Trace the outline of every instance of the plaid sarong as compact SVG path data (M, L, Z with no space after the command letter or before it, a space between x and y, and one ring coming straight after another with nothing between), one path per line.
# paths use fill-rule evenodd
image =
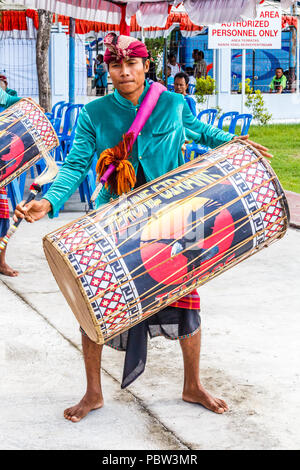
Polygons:
M0 191L0 219L9 219L9 208L7 194L5 188L1 188Z
M192 292L176 301L177 302L172 303L171 306L177 308L190 309L195 310L200 309L200 297L197 291L197 290L192 291Z

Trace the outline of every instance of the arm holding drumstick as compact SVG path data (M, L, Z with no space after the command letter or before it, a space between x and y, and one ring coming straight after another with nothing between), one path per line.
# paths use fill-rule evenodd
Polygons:
M46 169L36 178L34 182L30 187L30 193L28 198L25 203L23 202L17 206L15 214L13 218L14 223L11 227L5 237L1 240L0 245L0 251L5 249L8 242L13 235L15 233L23 218L25 218L17 208L22 207L25 212L28 210L28 205L33 204L35 198L42 190L42 186L53 181L57 174L58 170L57 166L54 160L45 152L44 158L46 165Z
M41 219L49 212L53 209L49 201L45 199L41 199L40 201L32 201L27 204L23 201L16 207L13 219L16 223L20 219L25 219L27 222L32 223Z

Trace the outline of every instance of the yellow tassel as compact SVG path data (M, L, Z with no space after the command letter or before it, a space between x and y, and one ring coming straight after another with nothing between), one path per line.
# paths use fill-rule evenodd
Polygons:
M133 138L133 133L128 134L124 134L121 142L117 145L115 147L104 150L100 155L96 167L97 176L99 181L111 163L117 168L109 178L105 186L111 193L115 193L119 195L130 191L135 185L136 181L136 177L134 169L131 163L128 159L131 153Z

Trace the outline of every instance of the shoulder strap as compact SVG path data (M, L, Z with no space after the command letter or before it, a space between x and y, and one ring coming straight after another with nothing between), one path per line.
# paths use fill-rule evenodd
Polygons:
M90 203L92 207L103 185L107 185L109 180L119 165L122 160L122 171L118 171L118 176L116 180L110 181L110 186L114 189L117 194L121 194L132 188L136 177L132 164L128 161L128 156L137 137L143 128L155 107L161 94L167 89L158 82L154 82L150 87L146 95L143 100L135 118L128 131L124 134L121 142L113 148L103 151L99 157L96 168L96 172L98 173L100 182L96 188L91 198Z
M132 144L133 144L149 118L157 103L160 96L167 89L163 85L157 82L151 84L149 89L144 99L143 100L135 118L132 124L127 133L133 133L133 140Z

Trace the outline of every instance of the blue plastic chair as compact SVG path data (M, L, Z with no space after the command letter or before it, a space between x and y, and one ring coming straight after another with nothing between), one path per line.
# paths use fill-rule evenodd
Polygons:
M65 159L73 143L75 135L76 127L79 115L81 110L83 106L82 104L76 104L74 105L70 105L67 109L65 113L64 122L63 128L61 133L58 133L62 155L62 160Z
M19 187L20 195L21 193L21 198L23 199L25 189L25 185L28 171L25 171L17 178ZM33 167L30 168L31 176L33 175L33 179L34 177L34 171Z
M58 110L62 104L63 105L66 102L64 101L60 101L56 103L55 103L52 108L51 112L49 112L45 113L49 120L53 119L58 116L57 115Z
M57 117L52 120L53 126L56 132L60 142L59 146L55 149L55 161L62 161L64 158L64 154L65 142L70 139L70 131L73 127L73 123L71 121L71 113L73 113L73 110L79 106L84 106L82 105L70 105L70 103L66 103L61 105L58 109L57 113ZM76 123L74 123L74 128L78 120L76 118ZM68 110L71 108L71 111Z
M93 193L96 187L96 166L98 159L98 157L96 153L95 153L91 168L90 169L84 181L80 184L79 189L80 196L81 202L85 202L90 203L90 200ZM91 209L90 205L89 203L89 206Z
M52 117L52 118L56 118L59 110L60 108L62 108L60 107L66 103L63 99L63 101L58 102L53 106L51 111Z
M226 126L227 124L230 128L230 126L234 118L235 119L239 114L239 112L235 111L230 111L232 112L227 112L225 113L219 118L217 127L220 129L223 129L224 125L224 121L227 120Z
M63 118L64 113L66 110L70 105L70 103L68 102L61 102L61 103L57 108L56 115L53 117L59 118Z
M200 112L197 117L198 120L202 120L203 115L204 116L207 116L207 124L213 125L217 115L218 111L219 110L215 109L209 108L211 109L207 109Z
M60 128L61 118L56 118L58 117L50 119L50 121L56 133L59 134L60 130Z
M194 94L195 92L195 84L189 84L188 89L188 93L190 94Z
M185 152L184 157L185 162L188 162L196 158L197 157L206 153L210 150L209 147L202 146L193 142L190 144L188 144L187 143Z
M247 135L250 127L253 116L250 114L240 114L233 119L229 128L229 132L233 133L233 134L237 133L235 131L238 121L242 121L241 126L241 131L240 135Z
M8 184L7 189L8 198L10 198L13 210L14 211L17 205L18 204L22 201L22 197L21 195L19 186L18 181L19 180L15 179L10 183Z
M90 202L91 197L96 187L96 180L95 175L92 169L90 169L85 179L81 184L79 188L80 195L81 199L82 202L86 202L89 206L89 209L93 209L93 207Z
M56 111L56 116L51 119L51 122L57 134L57 135L59 139L62 133L62 128L64 125L64 120L65 114L70 105L70 103L66 102L60 102L62 103L57 106L55 113ZM55 159L59 161L61 160L61 149L59 145L56 150L55 155Z

